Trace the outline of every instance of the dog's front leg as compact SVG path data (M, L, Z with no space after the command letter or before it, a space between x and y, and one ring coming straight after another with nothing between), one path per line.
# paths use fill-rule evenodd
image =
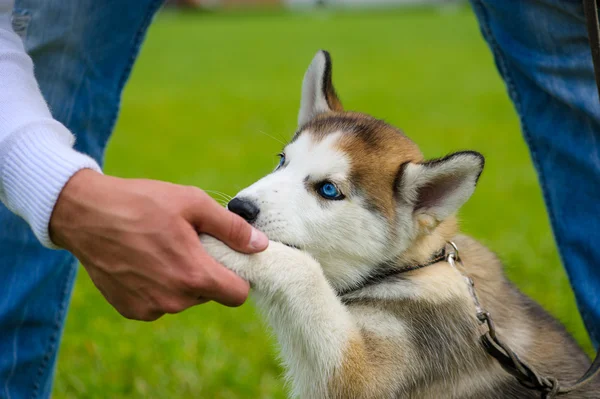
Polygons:
M208 253L221 263L249 281L255 290L253 295L275 332L280 345L283 359L296 396L309 399L343 397L356 394L356 397L364 397L364 383L365 349L360 333L351 315L338 298L323 275L320 265L309 255L276 242L271 242L267 250L259 254L247 255L236 252L210 236L201 236L201 241Z

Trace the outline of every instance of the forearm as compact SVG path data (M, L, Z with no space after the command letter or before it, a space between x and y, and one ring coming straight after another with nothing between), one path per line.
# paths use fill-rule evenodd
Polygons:
M74 136L60 123L53 118L35 80L32 60L26 53L20 38L13 32L10 24L11 2L6 0L0 0L0 200L13 212L21 216L27 221L42 244L49 247L54 247L49 238L48 227L51 214L59 194L70 177L82 168L100 169L96 162L89 157L73 150Z

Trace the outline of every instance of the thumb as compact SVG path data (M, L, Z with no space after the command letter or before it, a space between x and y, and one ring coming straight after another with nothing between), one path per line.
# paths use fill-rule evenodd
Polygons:
M190 215L190 222L201 232L206 233L218 239L237 251L247 253L254 253L263 251L267 248L269 241L266 235L253 227L238 215L233 213L221 206L209 196L205 194L203 199L200 203L196 205Z

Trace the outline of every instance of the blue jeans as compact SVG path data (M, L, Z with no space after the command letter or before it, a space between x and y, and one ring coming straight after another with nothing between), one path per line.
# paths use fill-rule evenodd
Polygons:
M600 342L600 309L595 293L600 290L600 248L593 245L594 236L600 229L599 203L600 199L600 114L582 9L579 1L539 0L472 0L482 31L492 50L511 97L521 118L523 130L539 174L556 239L586 324L595 342ZM160 0L17 0L15 25L24 38L36 66L36 75L55 116L77 135L77 148L100 161L117 115L120 94L151 18L159 6ZM49 251L40 246L24 222L0 207L0 286L8 288L0 297L0 398L49 397L56 356L76 269L75 258L63 251Z
M76 136L76 148L90 155L100 162L117 117L121 93L148 27L162 0L17 0L12 23L16 32L23 37L27 49L34 61L36 77L55 118L67 126ZM50 398L55 363L66 314L77 269L77 262L69 252L45 249L41 246L23 220L15 216L0 204L0 286L3 292L0 296L0 398Z
M600 343L600 221L600 108L581 0L471 0L483 34L493 53L497 68L505 82L510 96L520 117L521 127L538 174L554 234L564 266L570 279L583 320L595 346Z

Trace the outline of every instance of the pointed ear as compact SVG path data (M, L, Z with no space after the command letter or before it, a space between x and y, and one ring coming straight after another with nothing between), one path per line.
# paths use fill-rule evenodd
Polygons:
M298 117L298 125L301 126L308 122L321 113L335 111L343 111L343 108L333 86L332 77L332 64L330 54L326 51L320 50L313 59L303 79L301 104Z
M436 225L455 213L472 195L484 165L484 157L476 152L467 151L455 153L441 159L420 163L408 163L402 166L400 172L398 188L400 196L413 206L414 214L418 217L424 215L431 217Z

